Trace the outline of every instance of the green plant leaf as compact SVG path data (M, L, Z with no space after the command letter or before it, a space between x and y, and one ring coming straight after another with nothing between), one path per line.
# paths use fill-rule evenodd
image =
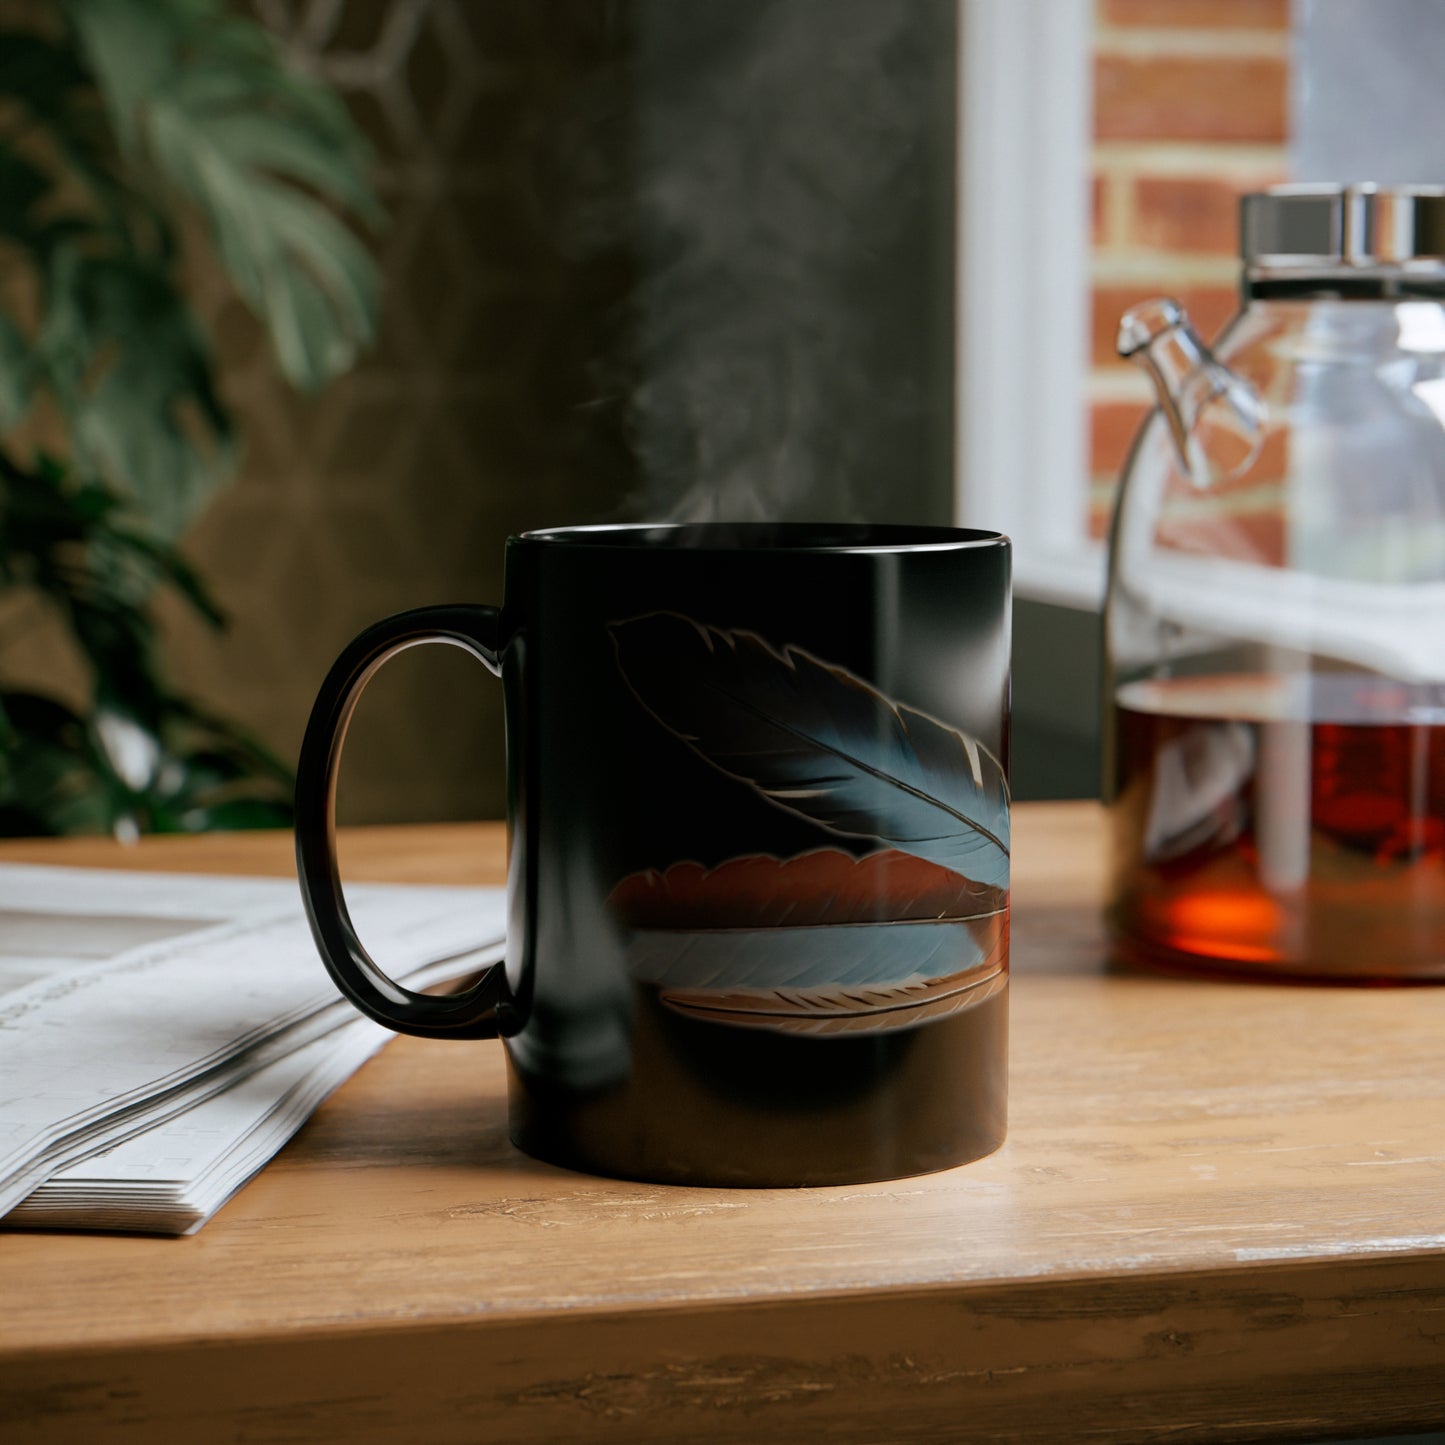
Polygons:
M235 450L229 419L214 390L209 356L199 329L162 268L138 257L91 256L63 247L52 270L51 303L38 341L48 375L70 423L77 460L84 471L133 499L148 525L162 538L178 536L234 468Z
M112 828L120 798L97 766L84 720L56 700L25 692L7 692L0 696L10 728L2 744L8 766L0 780L0 834L51 834L107 832Z
M283 829L291 826L293 815L290 806L283 801L254 798L238 798L187 808L178 815L176 828L162 831L197 832L219 830L230 831L246 829Z
M34 377L34 367L29 348L19 330L8 317L0 312L0 433L20 424L28 412Z
M174 50L187 18L183 12L196 10L196 5L169 0L135 3L122 0L65 0L64 10L81 39L87 61L98 80L114 129L123 148L132 149L137 141L141 106L174 62Z
M88 78L72 46L53 41L30 30L7 30L0 33L0 94L19 102L37 119L53 122L67 121L73 90L87 85Z
M17 122L5 154L18 160L23 150L45 162L45 193L52 207L63 194L67 214L31 222L12 236L41 254L78 229L108 232L136 246L142 236L162 253L170 246L168 228L152 205L125 182L117 167L118 153L92 79L81 63L74 43L53 40L29 30L0 31L0 97L18 107ZM0 187L8 202L0 210L15 210L19 207L12 180ZM37 126L51 142L49 151L28 145Z
M264 775L283 789L288 797L294 790L294 774L292 769L249 732L186 699L172 695L167 702L172 716L181 724L187 726L199 741L197 745L204 751L214 748L243 763L248 773Z
M256 27L226 15L216 0L66 0L66 7L108 101L122 145L200 207L234 285L266 324L279 365L293 385L313 391L350 367L376 334L377 287L375 262L327 206L338 206L374 222L380 212L368 179L366 148L334 95L305 76L288 71L274 42Z
M349 367L376 331L377 287L375 263L338 212L371 224L379 221L366 148L340 99L323 84L288 70L276 39L219 0L56 0L64 30L0 30L0 236L38 280L41 320L34 334L0 313L0 435L25 419L42 390L57 402L72 453L65 461L42 453L22 467L0 446L0 584L30 588L57 610L92 675L92 701L82 714L34 693L0 692L0 832L77 832L285 825L295 782L287 765L242 731L172 692L164 676L148 600L155 585L169 586L218 626L221 612L172 540L232 469L235 445L201 330L189 312L178 278L176 232L169 215L178 198L196 204L235 286L263 320L283 370L300 387L317 387Z
M0 581L33 583L82 630L82 642L91 629L90 613L108 619L97 631L122 627L134 640L119 647L118 656L136 658L150 645L151 625L142 605L157 582L173 586L205 620L219 627L225 619L197 575L177 548L129 524L121 500L99 483L71 483L46 460L36 472L27 472L0 454ZM96 660L96 669L105 670L105 659Z
M0 235L31 246L39 227L30 214L35 205L52 191L52 183L49 175L13 150L0 148Z
M167 832L290 826L294 781L288 770L265 772L225 723L211 727L183 702L152 726L120 710L106 709L84 718L55 700L24 692L0 693L0 836L128 830Z
M174 586L202 618L218 629L226 624L226 617L195 570L174 548L143 533L125 528L115 528L111 534L113 544L148 563L158 577Z

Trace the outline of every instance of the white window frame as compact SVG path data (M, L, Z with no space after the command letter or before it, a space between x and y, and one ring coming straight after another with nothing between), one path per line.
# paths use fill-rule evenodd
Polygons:
M1104 547L1088 538L1087 388L1092 108L1092 0L959 0L955 509L957 523L1007 532L1014 541L1014 592L1028 598L1093 610L1103 605Z

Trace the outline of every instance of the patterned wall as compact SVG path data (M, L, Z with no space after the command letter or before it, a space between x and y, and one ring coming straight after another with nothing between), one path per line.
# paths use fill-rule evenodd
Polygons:
M383 275L383 333L364 365L318 398L298 398L278 380L257 327L214 272L194 260L191 282L247 445L242 471L184 542L233 622L220 639L170 603L160 616L176 681L293 759L317 683L342 645L369 621L401 608L443 601L500 601L503 538L530 527L633 517L693 516L946 521L951 512L955 0L405 0L248 0L298 61L337 85L373 142L390 225L373 240ZM349 823L499 816L504 809L500 694L494 680L455 648L404 653L372 683L350 736L339 812ZM6 677L79 699L86 682L59 633L30 600L0 599Z
M951 499L954 0L507 0L250 0L295 57L339 87L374 142L391 225L375 241L384 276L384 334L368 363L317 400L295 398L275 378L254 325L211 276L196 277L250 450L239 482L203 519L188 544L235 621L219 644L175 610L167 616L180 678L293 757L315 685L335 653L364 623L398 608L446 600L500 600L502 539L524 528L628 516L784 516L948 520ZM349 741L340 808L344 822L496 816L504 810L500 700L494 681L456 649L427 648L400 656L372 683Z
M627 278L626 260L591 242L579 250L576 210L615 182L608 174L561 186L558 150L619 62L626 32L609 4L483 3L460 0L255 0L255 10L295 54L342 90L377 149L379 187L392 219L375 243L385 282L381 344L361 368L315 400L295 396L277 379L256 326L213 275L196 278L248 450L239 480L203 518L187 545L234 621L220 641L172 608L165 616L179 679L294 758L310 697L335 652L367 622L396 609L441 601L500 601L502 539L531 526L595 520L616 513L629 487L628 463L589 363ZM504 810L500 691L487 673L456 649L428 648L397 658L369 689L348 743L341 801L343 822L497 816Z

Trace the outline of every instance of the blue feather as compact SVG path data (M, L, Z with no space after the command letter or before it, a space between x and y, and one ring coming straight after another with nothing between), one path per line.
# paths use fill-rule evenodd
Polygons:
M715 1023L793 1033L836 1034L898 1031L974 1007L1007 987L1007 930L998 927L981 939L968 924L919 922L886 925L774 927L762 930L638 931L629 939L628 958L634 977L657 984L662 1003L675 1011Z
M985 963L986 953L967 923L920 922L871 925L684 930L638 930L630 935L627 947L628 966L634 977L668 987L688 989L760 988L813 989L824 987L899 985L954 975Z
M988 885L1007 889L1009 881L1008 787L1000 764L979 742L930 716L892 700L854 675L791 646L778 651L754 633L716 629L674 613L656 613L611 625L621 670L640 701L657 720L713 766L747 784L778 807L808 819L837 835L876 839Z

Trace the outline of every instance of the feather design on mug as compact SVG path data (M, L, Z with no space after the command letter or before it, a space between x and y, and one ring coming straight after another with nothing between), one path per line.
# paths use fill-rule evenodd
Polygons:
M609 902L628 932L627 957L634 978L657 985L662 1002L676 1012L718 1023L812 1035L893 1031L973 1007L1007 986L1008 894L894 849L855 858L837 849L820 849L785 860L761 854L734 858L709 869L690 861L628 875L613 890Z
M709 1021L780 1032L825 1035L892 1032L953 1014L982 1003L1007 987L1008 976L997 955L1006 948L1007 924L1003 921L1000 942L991 957L977 967L938 979L920 980L883 987L840 986L807 990L750 988L718 989L663 988L662 1000L677 1013Z
M776 649L755 633L714 628L675 613L658 612L610 625L622 674L642 705L666 728L713 766L750 786L768 801L839 836L873 839L998 889L1009 887L1008 789L1001 764L980 742L918 710L894 701L855 675L793 646Z

